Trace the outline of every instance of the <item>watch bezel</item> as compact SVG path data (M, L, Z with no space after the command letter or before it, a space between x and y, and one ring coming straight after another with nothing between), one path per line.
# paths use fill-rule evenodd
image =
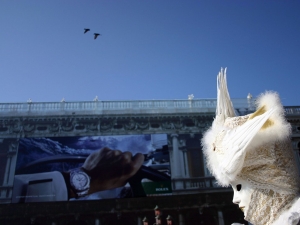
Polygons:
M90 176L80 168L76 168L78 169L71 170L70 173L70 183L71 187L75 193L79 196L87 195L90 187ZM77 186L74 182L73 180L76 175L78 175L79 174L84 176L86 180L86 184L82 187Z

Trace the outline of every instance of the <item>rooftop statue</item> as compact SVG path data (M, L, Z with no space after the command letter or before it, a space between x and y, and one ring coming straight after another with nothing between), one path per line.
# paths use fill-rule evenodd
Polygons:
M299 224L300 214L300 208L299 191L300 183L298 171L292 148L291 139L291 125L285 120L284 110L277 93L268 91L260 95L256 101L256 112L243 116L236 116L235 111L232 105L227 87L226 78L226 70L221 69L217 79L217 101L216 116L211 127L206 131L202 140L203 149L209 169L221 186L232 186L234 192L233 203L238 204L240 209L244 212L244 219L255 225L280 225L285 224L294 225Z

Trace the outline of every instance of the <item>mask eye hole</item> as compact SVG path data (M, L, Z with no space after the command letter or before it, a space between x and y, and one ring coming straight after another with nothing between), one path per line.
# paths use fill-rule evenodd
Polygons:
M242 187L242 186L243 185L240 184L236 185L237 192L238 191L240 191Z

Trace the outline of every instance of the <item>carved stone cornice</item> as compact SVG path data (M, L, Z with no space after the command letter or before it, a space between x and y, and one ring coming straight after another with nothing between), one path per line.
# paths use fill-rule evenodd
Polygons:
M203 115L195 114L185 115L171 114L169 115L136 115L88 116L45 116L4 118L0 118L0 138L36 137L55 136L97 135L110 135L152 133L188 133L193 132L200 133L210 125L213 119L213 115Z
M43 116L36 116L4 117L0 117L0 138L38 137L65 136L88 135L116 135L158 133L165 133L169 134L176 133L180 134L197 133L201 133L207 129L211 124L214 117L214 113L191 113L177 114L155 114L115 115L87 115ZM287 116L288 121L292 124L292 137L300 137L300 118L293 116L294 117Z

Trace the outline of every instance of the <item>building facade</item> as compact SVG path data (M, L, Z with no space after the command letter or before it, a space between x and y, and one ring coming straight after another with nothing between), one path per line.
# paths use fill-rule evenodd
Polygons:
M174 224L182 225L195 224L214 224L223 225L235 222L243 222L243 215L232 202L232 188L222 188L218 186L206 167L201 148L201 142L202 134L211 124L215 115L216 99L191 99L187 100L118 101L67 102L41 103L0 103L0 224L47 224L51 225L74 224L106 225L115 224L141 225L143 217L147 216L151 224L155 223L153 209L158 204L166 218L169 213L174 219ZM11 203L12 198L19 143L20 139L25 138L93 136L124 135L134 135L138 134L167 134L169 161L171 169L171 177L172 195L156 195L144 198L106 199L91 201L86 201ZM292 143L300 172L299 150L300 146L300 107L285 107L286 117L293 127ZM253 99L233 99L233 104L238 114L243 115L254 112Z

